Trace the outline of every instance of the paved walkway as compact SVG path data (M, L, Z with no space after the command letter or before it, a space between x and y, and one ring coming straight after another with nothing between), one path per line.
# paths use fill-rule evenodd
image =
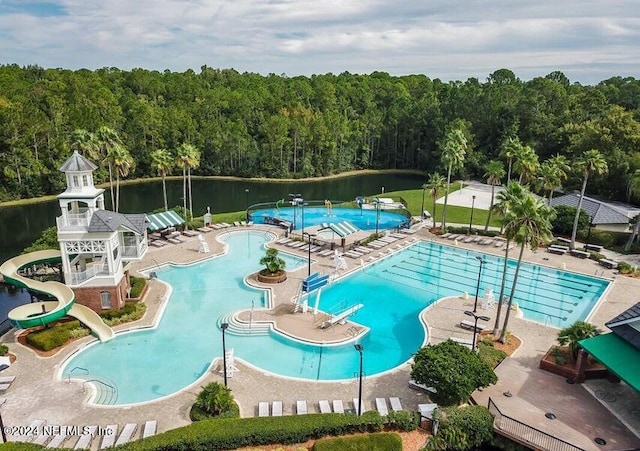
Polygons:
M159 432L189 424L189 410L201 386L211 381L222 381L220 374L210 373L191 388L163 400L124 408L91 406L85 403L89 394L87 385L57 380L57 372L63 361L95 338L86 337L70 345L52 357L43 358L17 343L16 336L10 333L2 337L18 360L2 375L16 375L17 379L6 393L2 413L5 426L26 426L36 419L45 419L49 425L96 425L118 424L122 427L127 422L143 423L149 419L158 420ZM342 399L346 407L351 407L351 399L357 395L357 379L339 383L311 382L276 377L237 362L240 371L228 382L240 406L242 416L255 416L258 402L282 400L285 414L292 413L295 402L302 399L309 401L310 412L319 411L317 404L320 399ZM555 267L564 266L572 270L614 278L615 282L603 302L592 316L591 321L600 325L635 303L640 281L620 276L609 270L604 270L592 261L579 260L573 257L552 255L542 251L534 253L526 251L526 260ZM333 341L340 338L340 327L325 333L305 323L305 315L286 312L292 307L291 300L306 272L296 271L286 282L273 287L274 310L270 314L279 328L293 335L309 339ZM410 366L406 365L390 373L365 379L363 397L366 409L373 409L375 397L399 396L405 409L416 409L419 403L429 402L426 395L408 388ZM556 330L515 318L510 329L523 339L523 345L512 360L529 374L534 375L540 358L554 341ZM426 316L432 343L454 336L468 337L469 333L454 326L460 321L462 309L468 309L469 300L452 298L428 310ZM205 257L197 252L198 242L195 237L180 245L150 250L143 261L129 266L132 272L157 266L169 261L179 263L192 261ZM155 323L160 306L166 300L164 284L152 279L145 301L149 312L137 323L116 327L118 331ZM312 271L333 272L333 259L314 256ZM224 251L223 245L215 238L227 231L204 234L212 252L206 258ZM619 427L608 411L602 411L598 420L599 424ZM539 398L560 404L568 402L554 395L527 397L534 406ZM619 443L633 443L635 436L620 429ZM486 246L468 245L484 252L500 254L501 250ZM424 229L413 235L426 240L436 240L429 232ZM357 269L363 262L347 259L349 270ZM512 373L502 374L501 383L512 382ZM279 234L279 229L271 227L254 227ZM286 249L305 257L306 249L298 251ZM548 385L540 385L540 393L545 393ZM530 376L527 381L528 388L536 377ZM611 435L603 433L603 438L613 440ZM76 438L70 438L66 445L72 445ZM599 449L620 449L608 445ZM593 438L593 432L587 430L586 436ZM587 392L577 386L570 389ZM518 394L515 386L511 391Z

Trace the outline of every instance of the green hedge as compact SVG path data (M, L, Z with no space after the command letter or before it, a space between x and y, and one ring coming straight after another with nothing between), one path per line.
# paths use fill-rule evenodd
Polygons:
M190 412L190 418L193 422L214 419L237 418L240 418L240 412L239 408L237 404L233 403L229 410L217 416L212 416L207 412L195 405L192 406Z
M26 338L27 343L37 349L44 351L49 351L57 347L64 345L70 338L70 334L72 330L82 327L79 321L75 320L57 324L41 331L39 331L30 333Z
M323 439L316 441L313 447L313 451L332 451L336 450L345 451L368 451L372 450L387 451L402 451L402 439L400 435L396 433L376 433L366 435L347 437L333 438Z
M132 276L131 275L129 279L131 284L130 297L133 298L139 298L141 295L143 290L147 283L147 281L143 278Z
M420 418L419 417L419 413L416 411L391 411L387 417L387 423L388 427L394 430L407 431L412 431L416 429L419 425Z
M204 420L142 440L134 442L122 448L128 450L160 450L164 451L183 450L227 450L242 447L263 445L276 443L283 444L293 444L330 435L336 436L359 432L378 432L382 430L384 420L376 411L366 412L360 417L349 414L314 414L277 417L260 417L237 419Z
M430 439L424 449L429 451L434 450L452 449L459 450L486 449L486 445L492 441L494 435L493 428L493 424L494 418L486 407L477 405L476 406L450 407L438 408L435 412L435 417L439 422L438 434Z
M98 314L105 320L111 320L119 318L123 316L132 314L136 312L138 308L138 304L134 302L126 302L124 306L120 309L111 309L102 311Z
M489 344L488 342L483 341L478 344L478 354L481 360L491 368L495 368L499 363L507 357L507 354L503 351L494 347L493 344Z

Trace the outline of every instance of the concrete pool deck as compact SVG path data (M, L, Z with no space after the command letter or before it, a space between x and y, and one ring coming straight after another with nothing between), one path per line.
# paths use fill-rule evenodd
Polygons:
M222 382L221 374L213 372L191 388L163 400L127 407L98 407L87 405L88 388L83 384L56 380L57 370L67 357L95 339L91 336L80 339L51 357L39 357L31 350L17 343L17 334L9 332L2 339L17 357L16 362L1 375L17 375L10 388L0 396L7 400L1 408L5 426L25 426L37 419L45 419L48 425L74 426L119 424L120 428L131 421L139 424L139 431L146 420L157 420L159 432L189 424L189 410L201 386L212 381ZM589 445L587 449L629 449L640 444L640 440L630 432L580 385L568 386L561 377L547 374L537 369L539 360L555 341L557 330L524 320L512 317L509 330L523 339L523 344L514 356L498 367L500 383L481 392L494 400L511 415L523 414L523 421L536 425L541 422L538 413L553 408L558 417L553 426L562 428L558 433ZM318 400L341 399L347 408L352 407L351 399L357 396L358 378L339 383L311 382L283 378L267 374L236 361L239 372L229 379L229 385L241 408L241 416L256 416L259 401L283 401L283 414L294 413L296 400L308 400L310 413L319 412ZM614 283L589 321L599 326L635 303L640 281L620 276L599 266L593 261L550 254L543 250L533 252L525 250L525 260L553 267L566 266L569 270L612 278ZM313 326L310 314L289 314L286 310L292 308L291 300L307 272L303 269L289 274L289 281L271 287L274 295L274 311L270 313L279 328L308 339L333 341L348 333L347 329L338 327L325 331ZM410 368L408 364L387 374L364 379L363 396L367 410L373 409L376 397L399 396L405 409L415 410L420 403L429 402L427 395L409 388L407 384ZM470 338L470 333L456 326L464 317L463 313L473 302L473 296L466 300L454 296L425 311L424 318L429 327L429 341L434 344L450 337ZM235 229L227 229L203 235L209 244L211 254L198 254L198 238L190 238L183 244L160 248L151 248L144 260L128 266L132 272L169 262L186 263L221 253L224 246L214 238ZM165 286L153 279L145 299L149 310L143 319L133 324L116 326L116 332L153 324L160 307L165 300ZM333 273L333 257L324 258L313 255L312 272ZM506 383L516 399L526 403L516 407L504 406L501 394ZM458 243L459 246L499 255L504 251L491 246ZM454 245L451 241L438 239L423 229L405 239L416 238L441 241ZM567 421L563 409L586 415L583 421ZM307 247L297 250L279 246L283 250L303 257L307 255ZM280 228L265 226L253 226L253 230L262 230L280 234ZM598 446L592 441L597 435L608 441L606 446ZM349 270L359 268L361 261L348 259ZM176 358L179 365L179 353L167 349L167 358ZM65 446L73 446L78 436L65 441ZM493 316L490 308L482 313ZM584 402L585 408L577 410L579 404ZM100 440L94 440L94 450Z

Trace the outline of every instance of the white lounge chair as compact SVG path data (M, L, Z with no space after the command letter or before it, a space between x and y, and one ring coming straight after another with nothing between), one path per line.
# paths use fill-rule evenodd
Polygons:
M43 445L53 436L50 434L45 434L40 432L42 431L38 431L38 435L32 440L32 444Z
M320 412L324 414L325 413L331 413L331 408L329 403L328 400L320 400L319 403Z
M142 438L146 438L155 435L157 430L157 421L155 420L147 420L145 423L143 431Z
M282 401L273 401L272 406L272 416L282 416L283 413L282 408Z
M388 409L387 403L385 398L376 398L375 400L376 404L376 408L378 412L381 416L387 416L389 412Z
M305 400L298 400L297 402L297 406L296 410L297 414L301 415L302 414L306 414L308 413L307 406L307 401Z
M107 425L105 429L105 434L102 439L102 441L100 445L100 449L104 449L109 448L114 446L116 439L118 425L113 424L111 425Z
M14 441L27 442L31 440L35 437L30 431L41 431L42 427L46 424L46 420L40 419L36 419L30 423L28 427L23 429L28 433L18 436Z
M356 413L364 413L366 409L365 408L364 401L360 400L360 410L358 410L358 398L353 398L353 402L354 408L356 411Z
M49 448L59 448L63 447L61 446L68 436L65 432L61 432L53 436L52 440L48 443L46 447Z
M344 408L342 400L333 400L333 411L336 413L344 413Z
M269 403L267 402L259 402L258 412L258 416L261 417L268 417L269 415Z
M11 383L15 380L16 376L2 376L4 377L0 377L0 383L4 384L5 383Z
M403 409L399 398L397 397L390 397L389 399L392 411L402 411Z
M85 432L79 439L74 446L74 450L89 449L93 440L95 433L97 429L97 426L89 426L82 432Z
M137 423L127 423L118 437L117 441L115 442L115 446L123 445L129 442L132 438L134 434L137 429Z

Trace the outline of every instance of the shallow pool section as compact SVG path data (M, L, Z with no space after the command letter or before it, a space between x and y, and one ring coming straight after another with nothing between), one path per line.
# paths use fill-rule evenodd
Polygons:
M264 244L274 237L270 234L249 230L230 233L223 237L230 249L226 255L188 266L164 267L157 272L159 278L172 286L173 290L157 328L121 334L112 341L89 346L66 362L59 376L94 381L98 394L93 403L122 405L154 400L173 394L191 385L204 375L213 360L222 356L222 337L219 324L235 311L268 306L267 292L250 288L244 282L244 277L260 269L259 260L264 253ZM319 304L321 310L337 314L357 304L363 304L350 319L370 328L370 332L358 340L364 347L364 371L366 376L372 376L404 364L425 341L425 330L419 319L419 312L441 297L475 292L478 270L477 253L440 244L420 242L331 284L323 289ZM317 345L300 342L275 332L240 334L229 328L226 334L227 349L233 349L234 356L262 370L285 376L311 380L343 380L357 377L359 359L352 342L340 345ZM587 316L607 286L608 281L526 264L522 267L515 299L527 318L561 327ZM498 294L502 268L501 259L487 255L481 281L481 290L491 287ZM289 269L306 267L306 260L292 257ZM509 274L512 279L515 262L509 262ZM316 298L312 293L309 303L314 306ZM331 330L327 330L327 339L332 340Z
M401 214L383 211L379 211L377 217L376 210L372 210L353 208L343 208L307 207L303 208L283 207L285 208L255 210L251 211L251 217L255 223L264 223L266 218L270 217L285 221L295 225L295 229L301 229L304 217L304 227L319 226L325 223L334 223L344 221L348 221L361 230L376 230L376 222L379 230L387 230L399 227L408 222L408 218Z

